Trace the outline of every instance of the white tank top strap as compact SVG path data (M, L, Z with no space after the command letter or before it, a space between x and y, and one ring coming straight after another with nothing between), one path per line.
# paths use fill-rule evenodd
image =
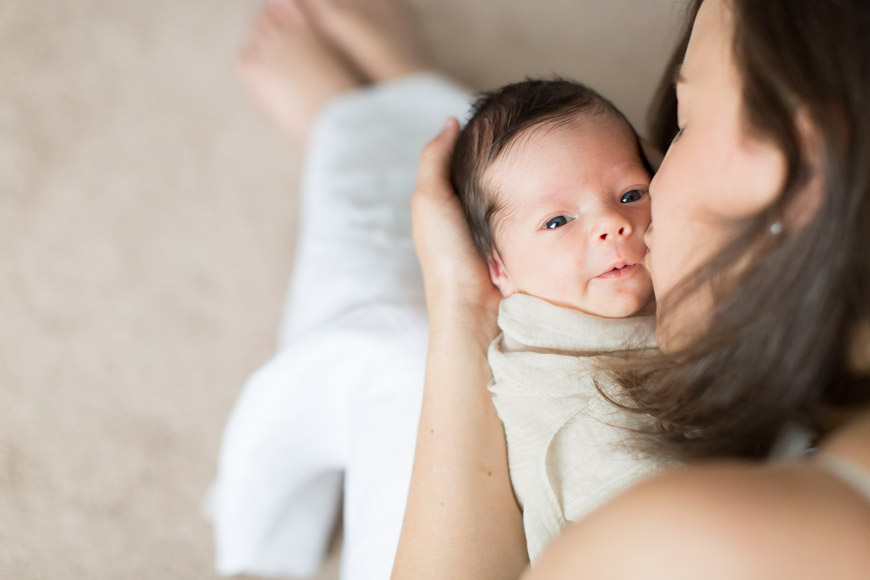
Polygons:
M870 503L870 472L864 467L855 462L835 454L823 451L817 451L810 456L811 462L836 477L862 495Z

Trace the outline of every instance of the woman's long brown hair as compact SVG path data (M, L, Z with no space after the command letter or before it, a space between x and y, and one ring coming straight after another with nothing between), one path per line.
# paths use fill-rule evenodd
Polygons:
M684 458L726 456L765 457L785 428L796 423L821 432L833 410L870 404L870 376L856 358L869 350L866 327L870 322L870 4L865 0L726 0L733 13L735 26L733 52L742 82L744 126L749 135L774 143L784 153L788 164L786 184L777 201L762 215L734 224L735 240L690 277L660 305L660 322L698 288L713 286L716 298L710 324L690 346L660 359L650 370L619 373L620 382L627 385L636 410L654 417L654 440ZM804 189L814 171L824 175L823 201L807 226L775 236L770 235L771 216L782 216ZM672 137L675 99L669 73L657 102L661 110L650 129L655 142ZM812 168L806 137L797 126L799 114L814 126L824 165ZM750 250L756 253L752 265L722 284L721 272L732 272ZM695 14L702 1L696 0L690 13Z

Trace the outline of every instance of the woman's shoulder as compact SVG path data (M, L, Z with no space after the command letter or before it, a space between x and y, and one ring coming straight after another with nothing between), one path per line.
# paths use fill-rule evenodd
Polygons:
M870 502L829 473L805 462L766 466L751 463L725 462L675 471L648 480L610 502L584 520L569 527L538 562L527 578L538 580L556 580L575 577L620 579L759 578L870 578Z

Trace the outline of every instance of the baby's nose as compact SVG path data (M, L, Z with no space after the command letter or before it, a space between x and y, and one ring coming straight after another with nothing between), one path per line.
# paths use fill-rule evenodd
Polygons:
M624 237L628 235L626 232L626 227L620 227L619 229L615 229L612 233L608 231L601 232L598 237L600 241L604 241L615 236L620 237Z
M617 216L611 216L601 222L594 232L595 241L602 243L619 239L623 239L629 237L632 233L631 225L628 221Z

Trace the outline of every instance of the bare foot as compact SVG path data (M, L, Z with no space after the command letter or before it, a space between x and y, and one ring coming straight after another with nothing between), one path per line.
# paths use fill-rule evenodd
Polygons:
M252 27L247 41L239 56L239 71L241 77L257 101L274 120L300 140L306 140L319 110L331 97L359 86L361 81L353 70L330 45L321 39L311 25L308 17L296 0L269 0L261 10Z
M311 15L314 23L323 35L348 56L361 71L373 82L385 81L415 73L426 68L427 63L417 36L417 30L407 9L401 0L300 0Z

